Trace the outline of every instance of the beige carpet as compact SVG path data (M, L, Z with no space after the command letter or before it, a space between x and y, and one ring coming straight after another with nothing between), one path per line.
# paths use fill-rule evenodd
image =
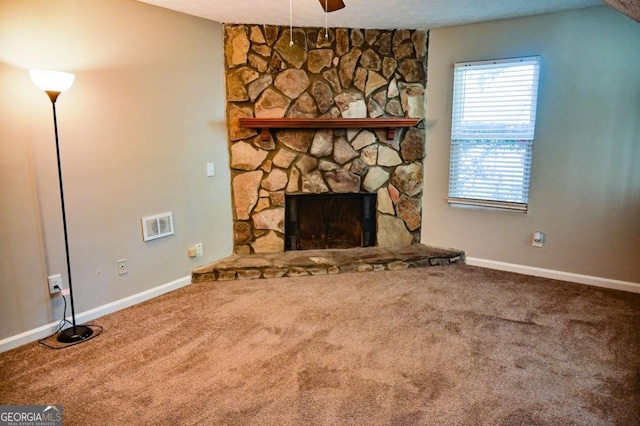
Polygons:
M96 321L106 330L92 341L56 352L33 343L0 355L0 404L63 404L65 425L532 425L638 425L640 417L640 295L487 270L461 265L406 270L246 281L198 283Z

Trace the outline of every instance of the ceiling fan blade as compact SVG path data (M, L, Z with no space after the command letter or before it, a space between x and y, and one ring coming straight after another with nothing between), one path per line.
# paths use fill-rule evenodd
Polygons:
M320 3L325 12L331 12L336 11L345 7L344 1L340 0L319 0Z

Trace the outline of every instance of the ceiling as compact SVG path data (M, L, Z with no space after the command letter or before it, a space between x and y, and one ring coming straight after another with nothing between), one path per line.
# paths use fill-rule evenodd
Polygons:
M605 4L600 0L492 0L488 1L468 0L344 0L346 7L338 11L327 14L328 27L337 27L381 29L426 29L525 16L595 6ZM139 0L143 2L222 23L289 25L290 1L292 2L293 25L304 27L325 27L325 14L318 0Z

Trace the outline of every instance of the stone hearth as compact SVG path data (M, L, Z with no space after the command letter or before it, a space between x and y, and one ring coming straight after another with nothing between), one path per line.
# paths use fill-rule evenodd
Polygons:
M464 262L464 253L456 250L443 249L416 244L395 248L372 247L362 248L294 251L280 253L241 255L236 254L193 270L192 277L193 282L289 277L375 271L392 270L439 265Z
M427 44L427 32L411 30L389 30L329 29L328 38L320 28L294 28L292 33L288 27L248 25L225 25L225 64L234 233L234 252L240 254L284 252L285 194L305 194L358 192L377 194L376 241L380 247L406 246L419 241L421 222L421 207L425 134L422 121L415 127L396 131L394 140L387 140L387 131L380 129L272 129L268 140L262 140L256 130L239 126L239 118L326 117L339 118L424 117Z

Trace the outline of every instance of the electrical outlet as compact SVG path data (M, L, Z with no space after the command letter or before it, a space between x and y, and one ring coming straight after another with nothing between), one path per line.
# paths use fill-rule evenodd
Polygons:
M532 238L532 246L537 247L543 247L545 236L545 234L541 232L538 231L533 233Z
M58 275L49 276L48 279L49 292L52 294L59 293L62 289L63 288L61 275L57 274ZM58 289L55 288L57 285Z
M196 255L198 257L204 256L203 255L203 244L201 243L197 243L196 245L195 243Z
M127 259L121 259L116 261L117 266L118 274L119 275L127 274L128 272L127 263Z
M207 163L207 175L208 177L212 177L215 176L215 170L214 163Z

